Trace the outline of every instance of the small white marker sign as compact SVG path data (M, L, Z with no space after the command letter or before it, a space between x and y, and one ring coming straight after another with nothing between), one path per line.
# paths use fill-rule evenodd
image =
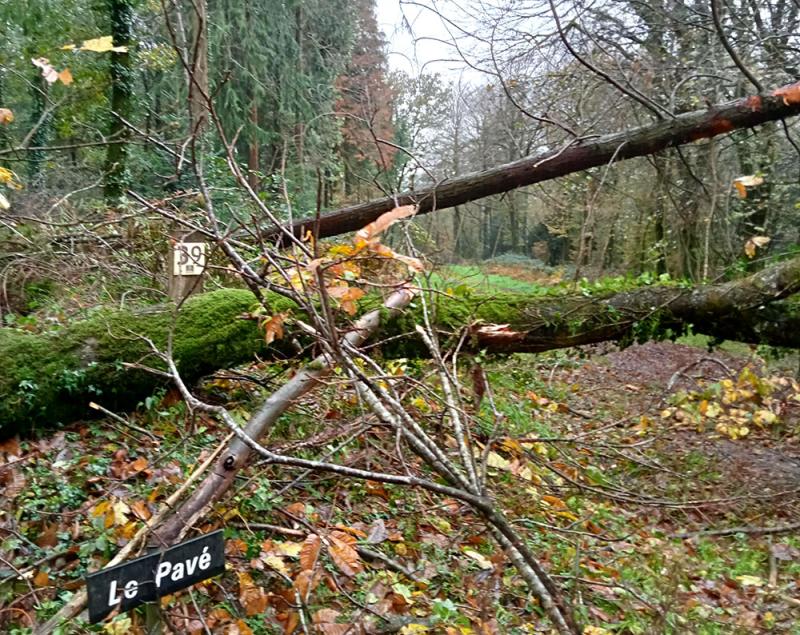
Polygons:
M197 276L202 274L206 265L207 243L191 242L180 242L175 244L173 252L173 275L178 276Z
M91 623L98 623L116 609L123 613L147 602L152 602L163 596L224 572L224 543L222 529L178 545L163 552L158 552L92 574L86 577L88 597L89 618Z

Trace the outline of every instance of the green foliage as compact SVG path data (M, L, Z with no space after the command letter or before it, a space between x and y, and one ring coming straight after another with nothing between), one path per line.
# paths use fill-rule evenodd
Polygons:
M351 3L340 0L244 3L233 0L209 4L209 44L217 63L212 67L213 80L220 88L217 107L230 140L238 133L242 156L247 156L249 146L253 146L268 164L277 168L285 159L289 168L286 177L296 186L291 189L295 204L304 210L314 209L313 189L306 184L307 170L328 169L338 137L336 122L326 114L332 110L335 96L334 81L348 60L353 34L353 12ZM306 156L314 158L315 166L301 165Z

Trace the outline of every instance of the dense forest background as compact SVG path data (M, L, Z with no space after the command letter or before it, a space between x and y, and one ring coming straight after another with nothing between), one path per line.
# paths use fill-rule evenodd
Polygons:
M165 275L157 253L152 253L147 211L128 192L187 208L196 185L190 154L202 157L221 221L248 222L253 205L235 189L223 148L226 143L260 198L283 220L310 217L314 213L508 162L582 138L627 129L790 82L796 77L798 8L795 2L725 2L713 13L695 2L527 4L440 16L430 7L423 19L444 21L453 36L442 52L475 69L466 78L390 71L372 3L212 3L198 16L177 4L150 2L35 2L22 11L12 2L2 7L0 106L13 112L13 120L0 127L4 173L4 239L14 244L23 225L26 240L49 252L55 234L60 264L45 274L84 276L74 241L107 241L144 279ZM711 279L746 256L742 247L754 236L770 237L758 256L789 250L797 241L797 146L790 123L775 123L626 163L606 166L454 208L419 223L421 249L440 263L495 258L534 258L550 265L568 265L585 273L649 272L694 280ZM3 254L3 304L7 311L27 280L52 266L27 246L24 255L8 247ZM198 107L198 92L214 98L213 126ZM99 48L80 44L99 35L114 38ZM60 79L31 62L44 57ZM550 10L560 18L556 31ZM732 186L742 177L750 186Z
M402 0L391 2L398 24L381 29L389 0L10 0L0 3L0 632L379 634L612 633L796 633L800 617L800 392L796 351L800 345L800 0ZM87 624L85 577L96 570L224 528L228 568L214 580L96 625Z

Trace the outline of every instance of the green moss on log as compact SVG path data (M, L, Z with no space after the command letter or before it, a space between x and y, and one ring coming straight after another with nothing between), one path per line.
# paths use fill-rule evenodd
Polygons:
M473 329L468 346L495 352L536 352L609 340L656 339L675 336L690 324L695 332L742 341L800 348L800 316L793 302L777 302L800 291L800 257L744 279L690 290L656 285L628 290L602 298L568 297L535 298L518 294L471 295L457 298L437 293L431 311L435 325L441 332L454 333L477 322L495 326ZM70 325L53 334L38 335L0 328L0 437L29 432L35 426L52 427L84 416L91 399L113 409L130 409L165 381L162 377L142 370L125 370L123 362L162 366L141 336L145 336L163 351L174 318L168 306L144 311L101 311L88 319ZM267 350L256 321L238 318L257 304L249 291L225 289L192 297L182 308L174 324L173 355L184 378L191 382L216 370L242 364L257 355L292 354L285 337ZM407 310L382 325L378 339L388 339L382 349L387 356L419 356L428 353L414 331L422 319L420 298ZM293 303L275 294L266 300L273 314L294 309ZM360 302L363 312L381 306L381 298L373 295Z
M113 408L130 408L164 382L163 378L143 370L126 370L121 362L137 362L158 368L164 368L141 336L147 337L158 347L165 348L173 317L170 307L161 307L146 311L101 311L90 318L70 325L53 334L37 335L0 328L0 437L29 432L35 426L51 426L72 421L86 414L89 401L94 400ZM175 320L173 343L174 357L183 376L190 382L215 370L245 362L264 349L263 337L255 321L239 319L239 315L253 308L254 300L249 291L226 289L197 296L187 301ZM285 310L286 300L275 297L276 310Z

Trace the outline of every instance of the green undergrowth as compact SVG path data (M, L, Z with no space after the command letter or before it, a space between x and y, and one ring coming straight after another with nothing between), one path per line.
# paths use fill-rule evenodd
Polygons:
M744 507L688 509L639 505L629 497L651 495L676 499L718 498L734 492L716 491L727 484L708 452L693 451L680 455L655 445L660 433L634 420L620 427L607 427L620 413L607 412L599 393L613 403L615 389L590 382L600 364L581 374L581 369L595 362L561 350L543 355L477 356L492 386L492 400L483 398L474 437L479 451L485 452L492 497L524 533L531 548L575 605L582 623L594 625L593 633L664 634L792 633L799 611L788 601L799 572L800 539L792 535L677 538L673 534L706 526L740 524ZM417 573L418 581L358 556L348 565L323 547L319 555L320 583L309 593L304 610L307 621L333 610L340 625L372 621L376 628L389 626L373 614L420 623L419 633L547 633L547 623L516 570L505 561L477 516L458 501L399 486L257 464L243 471L228 495L209 509L195 528L199 534L224 527L228 567L221 577L164 601L174 631L191 633L199 622L181 621L199 611L212 632L284 633L288 617L286 600L302 571L298 553L310 533L368 548ZM4 632L26 633L25 613L44 619L65 603L86 573L107 562L228 432L212 417L190 414L173 393L163 391L130 416L130 422L159 436L154 440L114 419L76 424L52 437L2 446L20 459L0 496L0 509L13 511L16 533L0 536L0 557L36 581L35 604L27 583L0 566L0 604L15 601L23 613L2 614ZM318 458L378 471L433 475L408 452L401 462L394 458L396 435L376 425L357 433L365 413L353 391L334 381L299 402L274 424L263 443L276 451L310 459ZM246 378L277 372L273 365L259 364L203 382L199 394L227 404L237 420L245 421L272 388L261 387ZM425 392L409 396L407 408L448 454L456 454L440 405ZM395 381L438 386L427 360L393 360L387 363ZM138 608L107 625L89 626L79 618L65 632L141 632L145 616ZM465 408L473 408L467 359L463 360ZM763 506L752 515L767 525L767 510ZM68 556L47 561L47 554L64 552ZM617 500L603 492L629 492ZM558 440L572 437L584 439L571 444ZM602 437L585 435L603 427ZM768 583L777 565L777 584ZM587 413L576 418L568 407ZM286 527L286 534L263 527Z

